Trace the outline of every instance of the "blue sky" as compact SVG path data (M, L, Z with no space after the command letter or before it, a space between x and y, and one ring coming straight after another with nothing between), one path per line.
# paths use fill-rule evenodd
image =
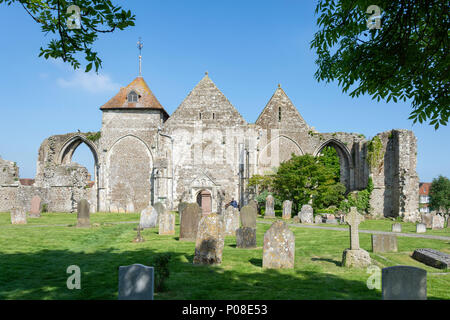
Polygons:
M44 36L37 25L18 4L12 6L0 5L0 38L2 42L0 53L0 154L2 158L18 162L21 178L34 178L39 146L43 140L52 135L78 131L99 131L101 126L101 113L99 107L135 78L138 72L138 52L135 45L139 36L143 38L143 76L168 113L172 113L207 71L213 80L248 122L254 122L280 83L307 122L321 132L344 131L362 133L369 139L380 132L395 128L412 129L418 139L418 173L421 181L430 181L439 174L450 177L450 130L447 126L436 131L428 125L414 124L407 119L411 110L409 103L377 102L366 96L354 99L343 93L336 83L325 84L315 81L315 55L308 47L317 28L314 12L316 1L296 0L262 1L249 0L241 1L169 0L153 1L135 0L121 1L113 0L136 13L136 26L123 31L101 35L95 46L104 62L98 76L93 72L86 74L60 62L38 58L39 48L51 40L51 35ZM92 173L93 158L86 147L79 147L73 160L87 166Z

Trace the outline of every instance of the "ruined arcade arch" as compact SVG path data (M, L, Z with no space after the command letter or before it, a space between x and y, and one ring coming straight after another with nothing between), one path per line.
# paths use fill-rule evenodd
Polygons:
M291 158L292 153L299 155L304 155L305 153L296 141L289 137L284 135L279 135L266 144L259 153L257 167L258 165L258 173L263 174L268 171L269 171L274 167L278 167L282 162L287 161Z

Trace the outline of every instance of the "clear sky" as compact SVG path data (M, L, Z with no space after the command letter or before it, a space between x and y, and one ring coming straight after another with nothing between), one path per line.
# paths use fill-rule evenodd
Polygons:
M344 131L362 133L369 139L380 132L395 128L412 129L418 139L418 173L421 181L428 181L440 174L450 177L450 128L444 127L436 131L428 125L412 124L408 117L411 110L409 103L375 102L368 96L353 99L343 93L336 83L318 83L315 79L315 54L308 48L317 28L314 12L316 1L302 0L256 1L167 0L153 1L135 0L121 1L113 0L136 14L136 26L123 31L101 35L95 47L103 61L103 67L97 76L94 72L86 74L58 61L49 61L38 57L39 49L51 39L51 34L45 36L37 25L19 5L0 5L0 97L0 157L18 163L21 178L34 178L39 146L48 136L78 131L98 131L101 127L101 106L138 75L138 54L136 43L139 37L143 37L143 75L152 90L170 115L208 70L212 79L248 122L254 122L280 83L308 124L321 132ZM86 147L79 147L73 160L86 166L92 173L93 159Z

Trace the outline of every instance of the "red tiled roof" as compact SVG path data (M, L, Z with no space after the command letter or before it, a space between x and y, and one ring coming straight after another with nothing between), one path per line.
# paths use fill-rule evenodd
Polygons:
M430 187L431 187L431 183L420 183L419 186L419 195L425 195L425 196L429 195Z
M34 184L35 180L36 179L19 179L19 180L21 184L21 185L30 186Z

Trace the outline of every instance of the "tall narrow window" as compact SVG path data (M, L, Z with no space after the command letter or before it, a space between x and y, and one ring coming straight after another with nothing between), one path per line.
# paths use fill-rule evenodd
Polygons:
M212 115L213 121L215 118L215 113L213 113Z
M281 107L279 107L278 114L278 120L280 123L281 119Z
M128 95L128 102L138 102L138 95L135 91L131 91Z
M199 116L200 121L202 118L202 113L200 111Z

